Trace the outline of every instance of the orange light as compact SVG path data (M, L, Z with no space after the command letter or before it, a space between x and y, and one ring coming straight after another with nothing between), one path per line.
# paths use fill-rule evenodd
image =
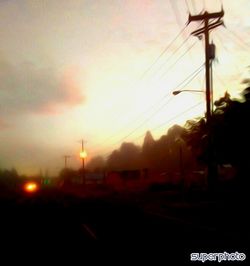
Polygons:
M38 186L37 183L33 182L27 182L24 186L24 190L29 193L33 193L37 191L38 190Z
M83 159L87 157L87 154L85 150L83 151L81 151L80 154L80 158Z

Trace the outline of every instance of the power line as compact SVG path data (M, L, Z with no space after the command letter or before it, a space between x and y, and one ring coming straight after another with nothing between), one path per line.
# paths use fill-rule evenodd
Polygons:
M204 63L192 73L185 79L175 87L172 91L177 90L175 89L179 89L177 88L183 85L181 84L183 84L188 80L189 80L184 86L184 87L188 84L200 73L204 66ZM183 90L183 87L182 88Z
M184 86L184 87L196 77L201 71L204 65L204 63L199 67L187 77L175 87L172 91L181 86L186 82L187 82ZM165 94L161 99L153 104L141 114L145 114L145 111L147 114L147 112L156 106L157 106L170 95L171 95L171 92ZM102 144L107 142L109 140L113 138L113 137L117 135L117 133L122 131L123 129L122 127L118 132L108 137L98 145L98 146ZM169 101L168 100L165 104L160 107L161 110ZM133 122L137 120L140 116L140 114L137 118L132 121ZM158 109L153 114L155 114L160 111ZM130 122L125 125L131 124L131 122ZM192 79L189 81L187 80ZM133 133L129 134L130 135ZM150 115L152 116L152 114ZM120 139L119 141L121 141Z
M181 82L173 89L171 90L173 91L182 86L180 89L182 89L194 79L201 71L203 69L204 63L201 66L193 72L186 78ZM147 118L137 127L133 131L129 133L124 137L118 141L112 144L113 145L115 145L119 143L125 139L129 136L131 135L143 125L148 121L157 113L169 103L174 97L172 97L165 103L152 114L151 115L151 116ZM170 93L167 93L162 99L166 98ZM158 101L157 104L159 103ZM108 139L110 139L109 137Z
M179 33L177 35L169 44L161 53L154 61L143 73L139 79L139 83L143 78L153 67L159 60L167 51L179 37L184 31L185 30L187 26L185 26L185 27L181 29ZM121 114L124 114L122 113L117 116L119 118ZM134 86L136 85L135 83ZM179 48L181 48L180 46Z
M173 98L172 96L165 104L160 106L157 110L148 117L138 126L128 134L124 137L121 139L120 139L118 143L122 142L124 140L131 135L140 128L153 117L169 103Z
M204 104L204 101L200 101L200 102L189 108L177 115L168 120L163 123L152 129L152 131L160 128L166 125L166 123L168 123L173 120L179 117L193 109L198 106L202 104L203 102Z
M140 128L147 122L157 113L169 103L174 97L171 97L168 102L158 108L151 116L147 118L138 126L130 132L124 137L122 138L118 141L112 144L113 145L119 144L120 143L125 140L125 139L131 135ZM180 87L183 83L184 83L191 77L192 77L181 89L191 82L201 71L204 65L203 63L200 67L185 79L173 89L171 90L173 91Z
M187 26L185 26L185 27L181 29L181 30L178 34L169 44L160 54L153 62L143 73L140 78L141 79L145 78L144 77L153 67L159 60L167 51L171 46L179 37L184 31Z
M179 117L193 109L198 106L202 104L204 102L202 101L198 103L182 112L161 124L150 130L151 131L157 130L158 129L164 126L166 126L166 124ZM132 140L133 141L135 141L143 137L144 135L145 137L145 133L142 134ZM105 157L106 157L112 153L113 151L111 153L109 152L102 156Z
M169 0L171 7L174 12L177 23L179 26L180 28L182 24L181 23L180 16L181 18L177 5L176 7L176 2L175 0L173 1L174 0Z
M249 53L249 46L246 44L242 42L244 41L240 41L240 39L235 36L228 28L224 28L227 30L223 31L222 30L222 35L223 33L225 36L225 33L227 37L231 39L230 40L237 44L238 44L238 46L242 49L247 50ZM232 34L229 34L230 33Z
M173 40L163 51L149 67L143 74L142 76L143 76L152 69L152 68L162 56L170 47L174 42L184 31L186 27L186 25ZM190 50L195 44L195 43L190 47L189 47L187 51L178 58L171 66L168 70L168 71ZM172 58L175 53L186 43L189 37L189 35L182 43L171 55L168 59ZM108 137L105 141L110 139L112 137ZM165 96L164 97L165 99ZM119 119L119 116L118 117Z
M206 2L207 1L203 0L203 4L204 8L203 6L204 10L206 10Z
M143 112L139 114L136 118L131 121L130 121L124 125L125 126L120 129L114 134L110 136L100 143L101 144L107 142L107 140L111 139L117 135L117 134L123 130L124 130L124 127L135 122L136 121L143 115L148 112L163 101L164 99L165 101L166 97L171 95L171 93L169 93L167 94L158 101L150 106L150 107Z
M244 46L246 46L246 48L250 48L250 45L245 42L240 36L233 31L227 28L226 28L240 43Z
M156 70L153 74L155 74L165 66L174 56L180 49L181 48L184 46L190 37L190 36L191 35L187 36L179 46L172 52L170 56L166 58L165 62L162 63ZM198 29L202 23L200 23L197 28ZM186 53L189 51L184 52Z
M178 6L176 1L170 0L169 1L171 5L172 10L174 11L175 17L176 20L178 25L179 25L180 28L182 24L180 18L181 18L181 14L180 14ZM188 37L186 33L187 32L183 32L182 36L183 38L184 39ZM191 53L188 54L191 61L193 62L193 58ZM189 52L190 49L189 49L187 45L185 45L188 50L187 52Z
M177 62L181 59L193 48L196 43L195 41L189 48L188 46L188 49L175 60L174 63L169 66L168 69L164 72L163 73L160 77L161 80L169 71L170 70L175 66Z
M141 77L140 80L144 77L146 73L150 71L152 68L159 60L163 55L171 46L184 31L187 26L186 26L182 29L181 29L177 36L171 41L171 42L162 52L150 66L144 72ZM155 73L165 65L167 61L171 59L182 46L186 43L190 36L188 36L181 44L181 45L177 47L173 53L168 57L166 62L160 66L161 67L157 69ZM182 56L178 58L175 62L177 63L181 58L184 54ZM184 53L186 54L192 47L189 47L187 51ZM119 118L121 114L120 114L116 117ZM198 28L200 26L199 24ZM195 44L191 45L194 46L194 45ZM172 64L171 67L172 69Z
M163 68L166 64L167 63L168 63L170 59L171 61L171 59L178 51L188 40L190 37L189 35L171 54L165 61L165 62L158 67L154 73L154 74L158 71L162 69L162 66Z
M181 22L180 17L181 17L178 6L177 1L169 0L170 3L173 10L175 14L175 18L177 22L179 25L180 26L181 26ZM183 32L182 37L184 38L182 39L187 38L187 36L186 32ZM190 53L188 54L191 61L193 61L193 58L192 53ZM194 4L194 10L196 14L197 12L195 6L195 2ZM186 48L188 48L187 44L186 46L185 44ZM200 78L200 83L202 82ZM187 5L187 2L186 3ZM189 49L188 50L189 52Z
M190 10L188 3L188 1L186 0L185 1L188 11L188 13L191 13Z
M173 98L172 96L171 98L169 98L167 102L162 105L154 112L150 115L150 116L143 120L143 122L139 124L136 128L131 131L125 136L120 139L116 142L111 145L115 145L119 143L120 143L131 135L135 132L140 128L153 117L170 102ZM116 135L114 135L107 139L110 139Z
M233 53L229 51L228 47L226 47L224 43L220 38L220 36L216 35L216 37L219 42L221 46L228 54L232 54ZM232 65L237 73L240 73L240 71L237 65L233 64ZM218 62L220 63L219 59Z
M191 0L191 3L195 14L197 14L197 11L195 3L193 0Z
M219 81L223 86L223 88L224 86L226 90L226 84L220 77L217 73L218 72L214 71L214 74L217 79L218 81L219 79Z

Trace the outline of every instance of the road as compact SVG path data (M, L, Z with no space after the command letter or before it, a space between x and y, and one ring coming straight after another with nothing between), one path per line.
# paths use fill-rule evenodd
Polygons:
M229 231L224 232L212 226L210 227L199 224L199 218L195 223L182 217L174 216L172 212L163 214L156 211L151 211L129 201L109 198L95 198L83 199L62 193L62 192L54 190L43 191L31 196L17 195L12 197L1 199L0 204L1 217L0 229L1 239L7 248L20 247L43 247L45 250L58 248L65 251L72 249L84 251L86 248L107 247L117 248L129 255L131 251L146 257L145 250L153 251L157 251L158 256L162 255L166 262L175 255L172 254L177 254L178 258L183 257L188 261L190 252L199 251L207 251L211 250L219 252L227 248L230 250L241 249L245 249L243 241L246 236Z

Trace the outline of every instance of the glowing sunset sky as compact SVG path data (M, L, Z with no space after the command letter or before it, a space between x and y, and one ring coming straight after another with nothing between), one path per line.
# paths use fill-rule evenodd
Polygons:
M107 154L119 146L122 141L132 141L140 145L145 131L150 130L155 138L165 134L170 126L176 123L183 125L186 120L205 113L205 98L203 93L183 93L174 97L171 93L174 89L184 88L182 82L204 63L204 43L189 34L200 25L192 22L169 48L165 54L145 73L155 60L184 27L188 19L188 7L192 14L197 14L206 8L210 12L220 11L221 1L217 0L64 0L0 0L0 168L8 168L15 167L20 173L35 174L41 169L47 169L53 175L64 166L63 155L74 155L69 161L69 166L75 167L80 166L78 154L81 147L79 141L82 137L87 141L86 146L89 157ZM250 54L250 0L224 0L223 5L225 13L224 20L226 28L221 26L211 33L211 38L218 48L214 67L214 98L218 98L227 90L236 97L243 87L240 81L249 76ZM193 81L186 85L185 89L204 90L204 69Z

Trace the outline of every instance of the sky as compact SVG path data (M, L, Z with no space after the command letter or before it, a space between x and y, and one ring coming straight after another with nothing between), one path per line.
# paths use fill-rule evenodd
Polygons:
M146 131L150 130L156 139L167 132L168 128L175 124L184 125L186 120L203 115L205 111L205 93L188 92L173 96L171 92L178 89L197 90L204 90L204 40L191 35L201 24L196 22L186 25L190 11L194 15L206 10L210 12L220 11L222 3L225 12L224 19L225 27L221 26L211 32L210 38L216 46L216 58L213 63L213 82L214 100L223 95L226 90L234 97L238 97L240 91L244 88L240 81L249 76L250 54L250 20L249 16L250 0L157 0L0 0L0 168L16 168L20 174L33 175L46 170L53 176L64 166L63 155L72 155L67 164L74 168L80 167L79 152L81 148L80 140L84 138L87 155L87 161L98 155L106 156L119 147L123 141L141 144ZM166 47L166 52L160 55Z

